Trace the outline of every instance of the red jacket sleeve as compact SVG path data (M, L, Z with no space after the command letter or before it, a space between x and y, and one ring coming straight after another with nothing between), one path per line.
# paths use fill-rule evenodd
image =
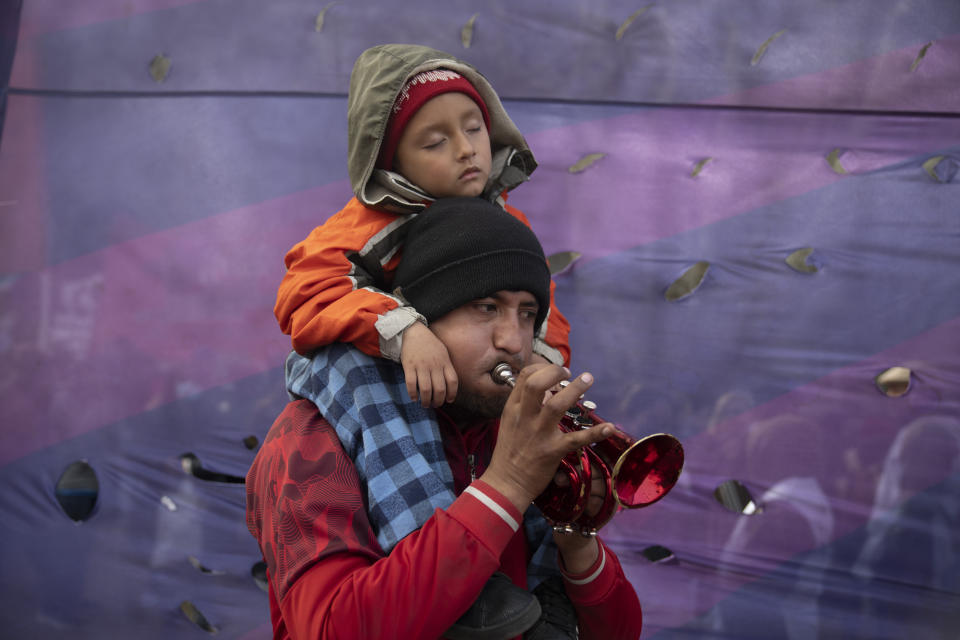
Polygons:
M380 340L375 325L378 317L399 306L399 301L378 288L382 283L373 269L391 270L399 257L392 254L384 265L381 261L382 242L390 244L392 231L404 221L402 217L369 209L353 197L346 207L317 228L287 253L285 260L287 271L280 285L274 312L283 332L291 335L293 349L305 356L321 346L337 342L352 343L369 355L380 356Z
M633 586L629 583L615 554L598 539L601 551L594 565L580 574L568 574L561 565L566 591L577 610L581 638L585 640L634 640L639 637L642 626L642 612L640 603Z

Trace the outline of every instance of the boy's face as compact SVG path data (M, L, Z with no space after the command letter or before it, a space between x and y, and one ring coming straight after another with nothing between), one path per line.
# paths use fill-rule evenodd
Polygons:
M394 162L395 170L434 197L477 196L482 193L491 170L491 149L489 137L480 109L472 99L463 93L451 92L439 95L426 102L409 121L400 138Z

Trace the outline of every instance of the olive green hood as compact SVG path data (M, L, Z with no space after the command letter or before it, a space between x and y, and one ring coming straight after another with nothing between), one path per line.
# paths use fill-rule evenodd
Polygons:
M509 190L527 180L537 164L524 138L507 114L498 96L486 78L471 65L443 52L419 45L383 44L364 51L355 63L351 77L348 100L348 170L353 190L358 199L368 206L397 213L409 213L421 210L430 196L395 172L389 172L375 167L393 104L403 85L413 76L424 71L443 68L458 72L471 82L485 102L490 116L490 135L493 157L493 167L483 196L493 201L505 190Z

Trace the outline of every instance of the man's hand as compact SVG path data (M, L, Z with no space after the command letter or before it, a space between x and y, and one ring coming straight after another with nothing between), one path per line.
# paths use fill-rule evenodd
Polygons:
M607 488L603 473L597 463L591 460L591 481L590 492L583 513L588 516L593 517L597 515L603 506L607 496ZM558 470L552 481L558 487L565 489L571 486L570 476L562 471Z
M568 572L576 574L582 573L592 566L598 556L599 548L594 537L585 537L578 532L568 533L561 533L554 529L553 536L562 557L564 566ZM606 498L607 488L600 470L595 464L591 464L591 484L589 497L584 511L586 515L595 516L600 510ZM569 487L570 481L566 474L557 473L553 480L558 486Z
M572 380L566 388L548 396L545 393L567 377L567 372L557 365L531 365L522 370L502 414L496 446L489 466L482 479L512 502L522 513L536 496L540 494L555 475L561 459L569 452L612 435L614 427L607 422L586 429L568 433L561 431L558 425L563 414L592 385L593 377L586 373Z
M401 363L404 370L407 390L412 400L419 400L423 407L439 407L455 399L458 388L458 378L452 364L446 347L434 334L430 329L420 322L415 322L403 332L401 352Z

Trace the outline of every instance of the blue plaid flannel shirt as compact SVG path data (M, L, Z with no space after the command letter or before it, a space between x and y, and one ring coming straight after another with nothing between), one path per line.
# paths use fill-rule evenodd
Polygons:
M445 456L438 426L434 414L408 397L402 368L395 362L369 356L351 345L336 343L320 349L309 359L292 351L286 361L286 385L291 395L311 400L334 428L347 455L354 461L362 488L366 492L371 525L383 550L388 553L402 538L422 526L437 508L446 509L455 500L453 477ZM528 586L532 589L544 579L559 573L556 550L549 527L537 508L531 505L524 517L525 532L533 554L528 570Z

